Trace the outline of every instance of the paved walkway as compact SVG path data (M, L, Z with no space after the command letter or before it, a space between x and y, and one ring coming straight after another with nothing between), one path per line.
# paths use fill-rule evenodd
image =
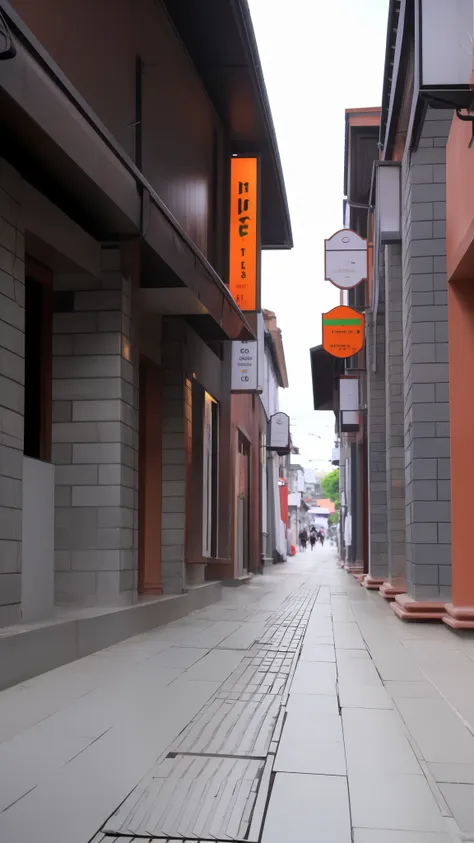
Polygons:
M0 843L121 843L146 839L205 841L246 840L251 843L447 843L474 838L474 637L459 637L440 625L406 625L397 619L379 595L367 592L337 566L334 550L319 547L273 569L244 588L224 590L223 602L0 693Z

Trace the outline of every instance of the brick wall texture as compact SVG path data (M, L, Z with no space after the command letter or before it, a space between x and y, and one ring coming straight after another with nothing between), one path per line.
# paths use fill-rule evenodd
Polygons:
M180 593L185 585L185 536L187 439L192 416L192 392L190 382L186 383L184 358L185 342L185 325L183 321L175 318L165 318L163 322L162 365L163 398L162 415L163 432L162 445L162 582L164 593Z
M53 314L53 395L52 460L55 465L55 592L63 598L81 598L90 595L100 598L134 590L137 586L138 470L138 367L131 334L131 282L121 274L120 249L107 247L102 249L102 270L100 280L89 276L58 275L54 280L55 293L72 293L72 308Z
M385 358L385 289L383 283L380 283L376 323L372 325L372 335L367 346L367 401L368 435L368 505L369 549L369 575L374 578L386 580L388 576L387 523L387 476L386 453L386 411ZM372 369L374 353L375 354L375 373ZM381 268L383 272L383 260Z
M392 244L385 247L385 322L386 440L387 514L388 542L388 567L389 581L395 589L404 590L406 578L406 566L405 543L406 536L405 519L405 463L404 438L403 351L402 310L402 286L401 245Z
M402 168L403 238L402 260L403 290L404 418L405 484L407 586L409 593L417 599L449 599L451 579L450 468L447 282L446 267L446 216L445 149L452 118L452 112L428 109L417 152L405 152Z
M19 200L21 193L21 179L10 166L0 158L0 626L17 622L21 615L21 557L24 387L24 303L25 299L24 276L24 235L22 219L22 210Z

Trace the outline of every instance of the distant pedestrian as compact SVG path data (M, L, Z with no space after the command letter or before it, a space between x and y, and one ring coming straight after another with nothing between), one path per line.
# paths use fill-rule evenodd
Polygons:
M299 534L300 550L304 551L306 548L307 543L308 539L308 534L306 528L303 528L300 532Z
M316 542L316 531L312 531L310 534L310 542L311 550L313 550Z

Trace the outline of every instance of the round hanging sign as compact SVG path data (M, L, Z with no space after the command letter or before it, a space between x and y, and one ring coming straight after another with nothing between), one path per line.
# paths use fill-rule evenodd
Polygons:
M367 258L367 241L355 232L349 229L344 229L333 234L331 238L325 240L325 279L328 280L340 289L348 290L353 288L367 278L368 271Z

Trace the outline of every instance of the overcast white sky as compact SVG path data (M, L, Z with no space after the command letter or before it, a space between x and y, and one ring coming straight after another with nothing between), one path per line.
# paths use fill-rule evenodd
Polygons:
M338 304L338 291L324 279L324 240L342 227L344 140L344 108L378 106L381 100L388 6L388 0L290 0L249 0L257 40L280 149L293 227L294 249L289 252L264 252L262 306L275 311L282 331L291 388L281 392L281 408L290 415L294 442L301 450L301 461L305 468L332 470L328 461L334 439L334 414L313 411L309 348L321 343L321 313Z

